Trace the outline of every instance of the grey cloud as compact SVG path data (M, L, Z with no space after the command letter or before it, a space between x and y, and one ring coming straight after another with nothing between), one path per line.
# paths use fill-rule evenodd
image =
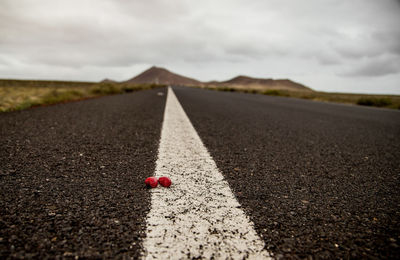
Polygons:
M390 57L391 58L378 59L374 59L370 60L355 68L347 72L340 74L344 76L357 77L379 77L388 75L392 74L396 74L400 73L400 61L398 58Z
M316 58L322 66L323 65L328 66L337 65L341 64L341 62L340 58L332 54L326 53L320 53Z
M343 43L335 43L334 49L343 57L349 59L358 59L364 57L377 57L382 55L389 54L400 55L400 41L397 39L400 39L400 30L395 29L391 31L376 31L364 36L357 40L349 40Z
M395 28L391 30L387 30L377 31L372 33L372 36L375 40L380 42L383 46L383 48L385 52L395 54L400 56L400 28L398 27Z
M344 80L353 76L364 77L399 74L395 56L400 57L400 29L393 25L400 24L398 1L352 0L310 0L306 3L287 0L256 0L252 1L238 0L208 0L198 1L176 0L172 5L170 0L95 0L79 1L43 0L39 1L21 0L1 0L0 5L0 77L7 77L22 70L33 75L38 72L37 67L58 68L49 70L55 77L66 75L88 80L103 77L99 73L109 70L116 78L131 73L133 67L139 72L149 65L162 65L185 69L186 73L196 75L226 75L233 71L238 72L245 71L257 73L259 77L298 75L313 77L316 73L327 80L326 85L332 84L329 77L337 71L346 71L338 76L337 80ZM264 68L277 75L265 75ZM89 74L87 68L98 68Z

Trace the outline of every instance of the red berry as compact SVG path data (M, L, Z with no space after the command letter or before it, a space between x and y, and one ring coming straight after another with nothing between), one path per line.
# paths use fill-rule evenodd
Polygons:
M148 177L145 181L146 186L149 187L153 188L157 187L158 183L158 182L156 177Z
M166 187L167 187L171 186L171 182L172 183L170 179L171 178L165 177L160 177L158 181L159 182L161 186Z

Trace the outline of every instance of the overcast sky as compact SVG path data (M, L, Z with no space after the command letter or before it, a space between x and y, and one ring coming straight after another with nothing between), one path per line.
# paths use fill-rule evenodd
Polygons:
M343 92L388 93L400 94L400 1L389 0L189 0L0 0L0 78L79 80L98 81L103 79L126 80L153 65L161 66L177 73L204 81L229 79L239 74L267 78L289 78L318 90Z

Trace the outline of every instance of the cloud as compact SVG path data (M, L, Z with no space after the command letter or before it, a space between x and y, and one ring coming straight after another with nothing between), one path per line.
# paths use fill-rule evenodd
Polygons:
M123 76L140 72L150 65L163 65L203 79L220 78L222 74L233 78L235 72L247 73L260 77L283 77L298 76L311 82L316 73L326 77L324 87L332 84L330 78L333 74L346 85L350 77L367 78L388 75L395 76L399 73L396 60L400 55L400 28L393 25L400 24L398 1L352 0L310 0L306 3L287 0L223 0L217 1L209 0L197 1L175 0L172 5L170 0L88 0L84 1L76 0L1 0L0 5L0 77L25 76L33 75L44 76L36 68L49 68L53 78L75 75L76 79L97 80L107 76L119 80ZM102 75L106 70L113 74ZM93 73L88 73L88 68L93 68ZM386 84L392 86L394 79Z
M400 74L400 61L399 57L395 56L385 56L378 59L368 59L362 62L362 64L350 69L346 72L341 74L341 75L349 77L380 77L392 74Z

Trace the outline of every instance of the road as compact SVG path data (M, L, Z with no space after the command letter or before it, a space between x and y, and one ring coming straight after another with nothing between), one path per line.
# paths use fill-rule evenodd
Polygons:
M136 258L140 254L141 248L139 241L144 237L145 220L150 204L149 192L143 186L143 182L146 177L153 175L156 160L165 100L165 96L157 96L157 91L143 91L132 94L113 96L79 102L36 108L24 111L0 115L1 137L0 163L1 167L0 204L1 215L0 230L0 259L7 256L43 258L47 256L111 257L128 255Z
M400 193L399 189L400 161L400 113L396 111L249 94L220 92L179 87L173 87L175 94L195 130L229 186L243 211L254 225L255 231L265 244L265 249L275 257L305 258L312 256L316 258L359 258L363 257L396 258L400 253ZM167 93L166 88L33 109L0 115L0 257L44 257L48 256L87 257L139 257L143 251L143 241L146 237L146 219L152 206L152 193L143 186L143 180L155 172Z

